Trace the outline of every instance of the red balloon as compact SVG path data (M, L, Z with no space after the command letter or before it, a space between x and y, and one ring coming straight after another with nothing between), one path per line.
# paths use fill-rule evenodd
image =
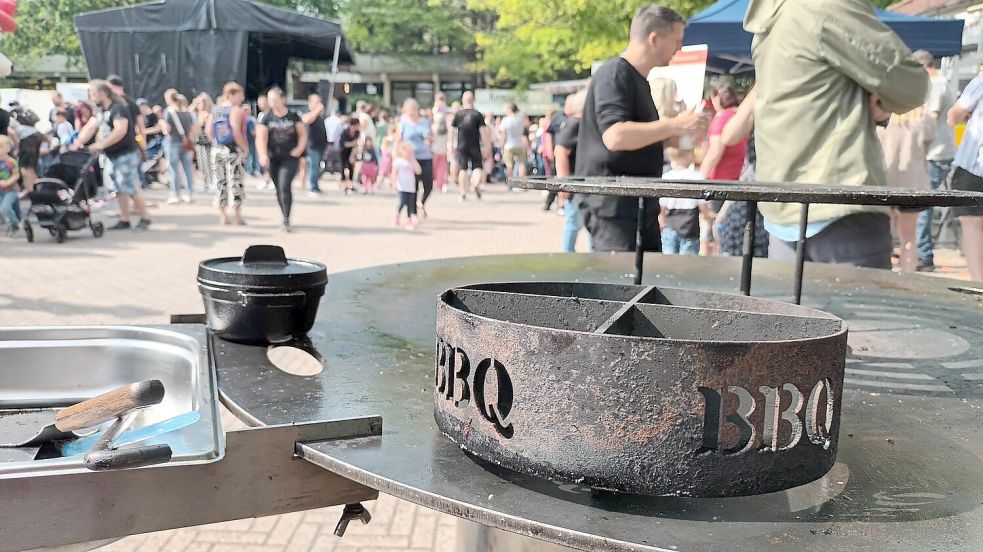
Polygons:
M13 33L17 28L15 20L11 16L4 12L0 11L0 32L7 33Z
M0 0L0 12L4 13L8 15L12 18L14 17L16 12L17 6L17 0Z

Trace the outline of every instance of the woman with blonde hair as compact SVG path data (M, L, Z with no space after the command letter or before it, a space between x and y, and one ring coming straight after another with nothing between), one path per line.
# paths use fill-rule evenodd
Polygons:
M433 140L432 125L429 119L422 116L420 105L414 98L409 98L404 101L395 141L395 148L398 152L402 142L409 142L413 147L414 157L421 167L421 171L417 176L418 188L422 188L422 194L418 194L419 211L424 217L428 216L425 205L433 189L434 182L433 169L433 153L431 147Z
M170 89L164 93L165 102L167 106L162 117L163 129L165 137L164 150L170 169L172 195L167 201L168 205L182 202L191 203L193 194L192 157L191 152L195 147L190 135L194 122L192 114L188 110L187 98L180 94L175 89ZM181 194L181 180L183 176L186 193Z
M209 193L215 189L214 176L211 164L211 143L205 130L211 117L211 113L214 108L214 102L209 94L202 92L191 102L190 109L193 116L193 123L191 127L191 134L194 144L195 161L203 180L203 189Z
M886 128L878 128L878 136L883 147L888 187L908 189L930 189L930 180L928 170L927 153L935 138L935 122L921 106L904 114L893 114ZM924 209L915 207L896 207L893 214L897 233L900 243L900 267L903 273L915 273L918 264L916 234L918 215Z

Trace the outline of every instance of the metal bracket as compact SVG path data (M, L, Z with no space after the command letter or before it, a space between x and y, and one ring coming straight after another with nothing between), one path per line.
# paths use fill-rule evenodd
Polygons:
M343 438L381 435L382 417L373 416L355 419L266 426L233 431L226 434L227 449L224 458L209 464L172 465L108 472L79 472L0 479L0 552L8 552L92 541L149 532L232 520L280 514L377 499L378 492L301 459L295 452L300 444Z

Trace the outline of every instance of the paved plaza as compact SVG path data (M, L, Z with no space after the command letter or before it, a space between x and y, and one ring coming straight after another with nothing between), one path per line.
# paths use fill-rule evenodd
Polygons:
M30 245L24 239L0 241L0 265L8 284L0 290L0 325L89 324L166 324L170 313L197 313L203 309L195 281L197 262L210 257L240 255L246 246L259 243L283 245L288 255L319 260L336 272L395 262L472 255L558 251L563 219L540 211L543 199L539 192L505 193L503 185L493 186L482 201L460 202L456 194L435 194L430 203L430 219L413 232L391 226L396 204L395 194L342 196L331 182L324 182L330 191L318 200L296 191L293 217L295 232L286 235L279 228L279 212L273 192L255 190L255 180L247 184L246 227L218 227L209 196L200 195L192 205L164 205L165 193L151 192L153 225L149 232L110 232L96 240L88 230L70 233L68 241L60 245L44 232ZM385 495L367 506L374 517L370 525L351 524L343 540L332 535L342 507L134 536L105 547L104 551L282 551L305 550L348 552L378 550L450 551L455 549L455 519ZM244 426L226 412L222 419L227 429ZM110 226L109 209L97 213Z
M331 183L325 197L314 199L298 192L294 209L295 232L288 234L279 231L279 214L273 192L255 192L254 181L249 183L245 212L247 227L218 227L210 199L200 195L193 205L164 205L165 193L151 192L153 228L146 232L109 232L101 239L94 239L89 231L71 233L67 242L59 245L44 232L33 245L22 239L0 241L0 265L6 283L0 290L0 325L91 324L163 324L171 313L193 313L203 311L195 280L197 262L208 257L240 255L247 245L262 243L281 244L289 255L323 261L331 273L389 263L458 256L558 251L563 218L541 211L543 198L539 192L507 193L501 185L491 187L483 201L460 202L455 194L435 194L430 205L430 219L413 233L391 226L396 199L391 192L372 196L342 196ZM264 551L303 550L359 552L381 550L454 551L456 519L384 495L378 501L367 504L374 518L370 525L351 524L343 540L331 534L341 512L341 507L264 518L245 520L130 537L104 548L108 551ZM939 253L945 276L961 277L964 269L959 256L950 251ZM243 425L226 413L222 417L227 429ZM108 208L97 215L111 225Z

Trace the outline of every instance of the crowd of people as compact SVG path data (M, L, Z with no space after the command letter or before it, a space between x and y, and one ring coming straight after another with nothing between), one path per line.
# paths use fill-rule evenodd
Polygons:
M481 198L482 187L493 180L506 180L507 175L553 174L552 120L553 112L534 123L513 104L505 106L505 118L476 111L471 91L449 106L444 95L438 93L433 106L422 108L414 98L407 99L394 117L386 109L360 101L348 115L328 111L320 95L310 94L306 110L293 110L279 86L266 90L253 105L247 103L243 86L230 81L215 100L205 92L190 100L173 88L164 92L164 106L153 105L144 98L130 99L119 76L89 82L89 100L70 105L59 92L52 93L51 132L42 135L25 113L10 117L10 134L18 151L16 183L0 187L0 203L8 234L16 234L22 217L19 200L30 194L35 180L62 151L83 149L99 157L100 188L90 191L84 208L102 207L113 197L119 202L119 221L109 229L149 229L151 221L142 192L159 182L170 184L169 205L193 202L195 194L208 193L218 209L218 223L244 225L245 174L263 178L259 187L274 190L282 213L282 230L289 232L295 182L300 181L312 198L322 196L321 177L327 171L340 175L340 189L345 193L375 194L380 186L398 192L406 220L397 214L393 222L413 230L427 215L426 206L434 189L445 194L456 184L460 199ZM416 188L408 190L408 169L402 162L409 146Z
M927 51L910 52L900 39L878 20L867 2L840 0L833 6L817 6L817 11L785 9L781 3L752 2L745 29L771 41L755 49L756 85L743 97L726 81L710 86L708 106L681 106L672 81L648 83L645 77L655 67L667 65L680 46L686 22L674 11L654 4L638 10L632 23L629 44L622 54L599 66L586 93L569 97L554 149L558 176L661 176L669 180L705 179L937 189L948 180L953 190L983 191L981 158L983 71L958 97ZM931 208L885 208L854 205L816 205L810 210L805 251L806 260L891 269L896 240L901 271L934 271L933 213ZM644 248L665 253L741 255L749 215L745 203L668 199L646 205L641 234ZM562 243L564 250L573 252L580 227L588 228L591 250L628 251L635 249L639 205L633 198L592 195L561 198L578 208L567 218ZM755 256L792 260L798 238L800 204L762 203L756 223ZM973 280L983 280L983 207L951 208L961 224L961 247ZM969 120L958 151L954 143L954 125ZM850 36L876 36L876 49L851 40ZM817 16L838 22L834 25L814 25ZM784 54L790 49L804 54L793 57ZM809 34L791 29L820 29Z
M824 28L806 39L786 30L800 24L808 28L815 16L768 3L751 7L746 30L816 56L789 58L773 47L756 47L757 84L745 94L724 80L711 86L704 106L686 106L678 99L673 81L646 79L652 68L667 65L682 43L685 21L674 11L654 4L638 10L632 22L629 43L622 54L600 65L587 88L568 97L563 110L533 120L513 104L504 105L504 117L477 111L471 91L449 105L440 92L426 108L410 97L394 113L360 100L348 116L327 109L321 97L313 93L301 113L290 108L280 87L269 88L251 107L240 84L229 82L215 101L205 92L190 101L174 89L164 93L165 107L130 99L117 75L89 83L90 101L70 105L53 93L50 134L36 131L37 117L28 111L0 112L0 160L0 213L13 235L22 216L17 198L30 192L38 174L60 151L83 148L100 156L104 187L118 199L120 219L112 229L129 229L133 212L138 230L152 224L141 191L166 174L172 191L168 204L191 202L196 189L212 193L220 224L243 224L244 174L266 175L261 186L276 190L284 231L290 231L294 180L299 180L311 196L320 196L323 171L338 172L342 192L369 194L391 188L399 197L393 223L413 230L427 218L430 195L456 190L461 200L480 199L486 183L529 175L665 177L670 180L715 180L819 183L937 189L949 180L951 189L983 191L981 156L983 76L974 79L959 97L936 67L930 52L910 52L861 0L838 0L839 9L823 14L842 23L839 31ZM671 254L740 255L749 214L744 202L708 202L678 199L646 200L643 227L637 233L639 202L632 198L595 195L548 194L543 210L556 206L565 219L561 248L573 252L581 229L587 228L589 250L630 251L640 235L643 248ZM932 208L885 209L853 205L815 205L808 214L806 259L889 269L896 236L902 271L934 271ZM753 253L790 260L799 235L799 204L761 204ZM973 280L983 280L983 209L970 207L951 210L961 223L963 249ZM880 46L873 50L847 40L846 31L878 37ZM965 136L957 151L952 126L967 120Z

